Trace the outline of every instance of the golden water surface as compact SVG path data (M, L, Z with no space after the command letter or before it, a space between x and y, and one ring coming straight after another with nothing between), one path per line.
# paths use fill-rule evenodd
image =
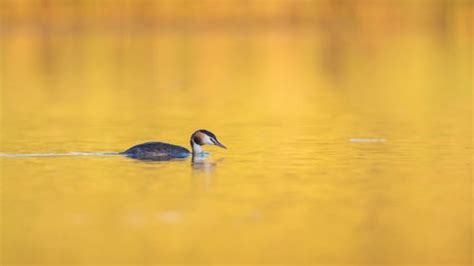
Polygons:
M199 127L212 131L229 148L205 147L212 156L194 164L188 159L165 162L138 161L119 156L0 157L1 181L1 260L3 264L33 264L214 263L218 264L253 263L384 265L390 264L411 265L472 265L472 188L471 170L472 33L457 13L449 13L446 25L416 20L422 9L410 14L407 21L397 22L389 30L365 20L313 27L269 24L265 27L200 27L136 28L84 27L74 31L57 28L48 30L30 25L7 28L1 34L1 154L93 152L116 152L149 140L159 140L188 147L190 134Z

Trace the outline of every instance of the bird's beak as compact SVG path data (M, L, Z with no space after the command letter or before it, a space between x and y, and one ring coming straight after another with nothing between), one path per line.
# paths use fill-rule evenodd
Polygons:
M215 144L215 145L222 148L227 149L225 145L224 145L218 141L216 139Z

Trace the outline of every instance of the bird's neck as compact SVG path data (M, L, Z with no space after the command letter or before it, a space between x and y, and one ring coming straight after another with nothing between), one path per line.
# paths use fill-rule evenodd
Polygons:
M192 148L192 150L193 154L197 154L202 153L203 150L202 150L201 146L197 144L193 141L191 142Z

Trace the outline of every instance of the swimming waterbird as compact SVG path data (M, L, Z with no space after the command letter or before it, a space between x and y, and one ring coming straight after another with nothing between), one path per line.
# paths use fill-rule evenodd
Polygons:
M153 160L169 160L175 158L185 158L191 155L194 156L199 156L204 154L201 146L206 145L215 145L222 148L226 148L223 144L219 142L214 133L204 129L200 129L191 134L190 143L192 150L192 152L183 147L171 144L160 142L149 142L136 145L121 153L122 154L136 159Z

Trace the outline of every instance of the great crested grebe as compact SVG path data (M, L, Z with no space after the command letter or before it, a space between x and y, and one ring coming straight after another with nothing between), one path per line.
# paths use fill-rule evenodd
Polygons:
M190 144L192 148L192 153L187 149L183 147L171 144L160 142L149 142L141 144L136 145L132 147L121 153L122 154L136 159L155 160L169 160L175 158L185 158L191 155L195 156L203 153L201 146L204 145L215 145L222 148L226 148L223 144L219 142L216 136L211 132L204 129L201 129L194 132L191 136L190 140Z

